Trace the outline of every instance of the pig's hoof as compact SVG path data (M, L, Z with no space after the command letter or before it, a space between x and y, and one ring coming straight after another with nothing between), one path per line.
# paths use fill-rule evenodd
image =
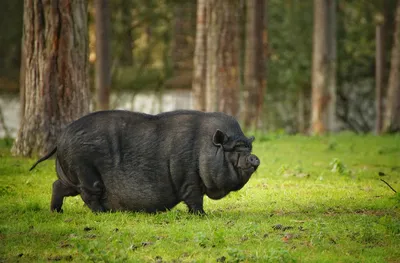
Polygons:
M62 213L63 213L63 209L59 208L53 208L52 207L51 212Z
M204 210L189 210L189 213L200 216L205 216L207 215Z
M96 214L106 212L106 210L103 206L99 205L96 205L96 206L92 208L92 212Z

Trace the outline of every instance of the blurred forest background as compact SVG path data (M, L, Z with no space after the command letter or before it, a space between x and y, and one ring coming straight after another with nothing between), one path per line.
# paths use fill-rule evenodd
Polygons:
M73 19L64 20L72 23L71 32L87 30L87 38L73 43L73 47L87 42L88 51L81 56L89 58L87 65L73 62L72 66L88 72L88 81L80 82L78 89L90 89L90 93L82 93L79 97L88 96L90 110L119 108L153 112L181 108L224 111L237 117L246 129L318 134L347 130L359 133L377 132L376 133L400 131L400 32L400 0L350 1L320 0L151 0L98 0L79 6L70 6ZM24 57L20 48L28 45L29 35L37 33L37 23L26 21L31 11L33 22L38 12L40 25L47 29L57 15L51 12L57 9L63 20L63 0L45 2L60 2L58 7L48 7L39 0L25 1L25 27L24 22L24 0L4 1L0 13L0 86L1 98L0 127L7 131L7 103L13 95L22 104L20 129L16 142L37 140L39 145L44 139L26 139L21 133L29 133L22 123L29 122L23 112L32 112L28 101L29 89L39 89L40 81L34 82L37 87L29 88L28 71L35 67L30 64L35 55ZM76 29L77 17L88 21L87 26ZM28 156L38 148L22 150L26 145L16 151ZM134 107L141 99L145 101L144 108ZM43 35L45 42L51 33L51 29ZM65 125L55 121L45 125ZM44 64L52 56L43 56ZM80 114L90 111L83 106ZM175 100L165 100L168 95Z

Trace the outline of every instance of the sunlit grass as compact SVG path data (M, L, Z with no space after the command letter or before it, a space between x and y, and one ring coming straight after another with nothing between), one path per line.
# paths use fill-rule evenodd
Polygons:
M4 142L0 143L0 262L30 261L163 262L400 262L400 198L379 179L383 179L400 191L400 136L356 136L348 133L335 136L314 137L276 135L258 136L253 152L261 158L261 166L244 188L219 201L215 201L205 198L206 217L189 215L182 203L169 212L150 215L142 213L116 213L94 214L85 206L79 197L66 198L63 214L49 213L51 185L55 179L54 160L41 163L34 172L27 172L34 159L12 158Z

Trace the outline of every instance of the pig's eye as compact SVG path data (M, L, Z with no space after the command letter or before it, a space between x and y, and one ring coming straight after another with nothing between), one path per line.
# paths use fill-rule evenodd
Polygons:
M248 148L248 145L244 142L238 142L237 144L236 142L235 148Z

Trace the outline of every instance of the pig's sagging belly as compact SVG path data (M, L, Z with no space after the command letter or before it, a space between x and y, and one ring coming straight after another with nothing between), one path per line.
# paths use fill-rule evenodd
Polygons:
M114 211L140 211L151 212L164 211L172 208L178 204L181 201L174 189L170 184L167 177L162 177L149 173L145 176L142 174L131 174L124 176L120 174L109 174L103 178L104 188L105 188L103 200L104 206L108 209Z
M179 203L179 200L175 199L163 200L161 202L157 200L151 200L148 198L143 198L139 199L134 197L130 198L131 197L123 197L116 194L107 192L105 197L106 197L103 204L106 209L112 211L126 211L145 212L152 213L165 211L171 209Z

